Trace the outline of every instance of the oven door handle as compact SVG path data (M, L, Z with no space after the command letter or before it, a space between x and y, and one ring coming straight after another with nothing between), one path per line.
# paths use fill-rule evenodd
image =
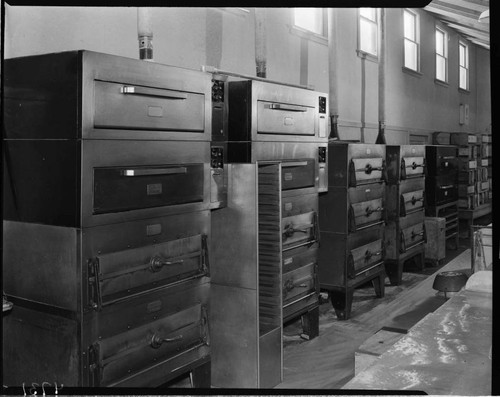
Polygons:
M306 161L298 161L292 162L293 161L289 162L283 162L282 164L282 168L291 167L307 166L308 162Z
M187 173L187 167L176 167L174 168L166 168L136 169L126 169L121 171L122 176L130 177L143 176L162 175L185 174Z
M273 110L279 110L297 112L307 112L307 108L302 106L294 105L290 105L278 103L272 103L274 104L270 104L269 108Z
M456 185L450 184L452 185L439 186L438 185L439 189L444 190L446 190L454 187Z
M145 96L158 97L175 100L183 100L187 99L187 94L170 91L163 90L137 86L122 86L121 89L121 93L125 95L136 95Z

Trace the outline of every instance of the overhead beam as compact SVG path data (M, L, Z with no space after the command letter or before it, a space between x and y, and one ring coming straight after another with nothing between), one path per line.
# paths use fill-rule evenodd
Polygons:
M488 41L489 39L489 34L477 31L477 30L472 29L464 27L451 23L447 23L448 26L452 28L476 38L481 39Z
M423 9L433 9L437 12L441 11L450 14L470 19L474 19L477 20L481 12L476 12L468 9L464 9L460 7L450 6L446 3L439 1L435 0L425 7Z

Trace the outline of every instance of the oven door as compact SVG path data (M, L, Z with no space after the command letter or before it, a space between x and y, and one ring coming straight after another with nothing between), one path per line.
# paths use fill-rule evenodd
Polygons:
M82 132L83 138L103 139L166 140L196 140L211 141L211 90L212 86L211 75L203 72L138 60L85 51L83 53Z
M82 191L82 225L85 227L153 217L163 215L208 209L210 205L210 142L153 141L101 140L84 140L82 144L83 148Z

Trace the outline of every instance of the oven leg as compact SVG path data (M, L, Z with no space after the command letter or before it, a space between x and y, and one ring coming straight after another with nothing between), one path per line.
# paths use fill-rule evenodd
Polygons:
M354 292L354 288L346 288L341 291L333 290L329 292L331 301L337 317L340 320L346 320L350 318L352 304Z
M382 271L379 275L372 280L372 284L374 288L377 298L381 298L385 296L385 278L386 276L384 272Z
M191 386L194 388L211 388L211 361L209 361L193 369L190 374Z
M302 326L303 330L303 334L307 335L309 340L314 338L319 335L319 307L315 307L302 315L301 318Z
M385 267L386 273L389 278L391 285L395 286L396 285L400 285L402 281L402 276L404 260L398 259L396 260L386 260L385 263Z

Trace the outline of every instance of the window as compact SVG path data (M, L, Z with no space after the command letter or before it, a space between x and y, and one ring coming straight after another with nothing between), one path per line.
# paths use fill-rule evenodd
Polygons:
M447 72L448 50L448 38L446 32L436 27L436 79L443 82L447 82Z
M417 14L409 10L404 10L404 66L415 71L419 71L419 38L418 23Z
M359 50L368 54L376 56L378 55L377 50L377 32L378 28L377 21L377 8L359 8Z
M294 25L297 27L321 36L326 36L326 30L325 15L322 8L294 8Z
M464 42L459 42L459 88L465 90L469 90L469 60L468 47Z

